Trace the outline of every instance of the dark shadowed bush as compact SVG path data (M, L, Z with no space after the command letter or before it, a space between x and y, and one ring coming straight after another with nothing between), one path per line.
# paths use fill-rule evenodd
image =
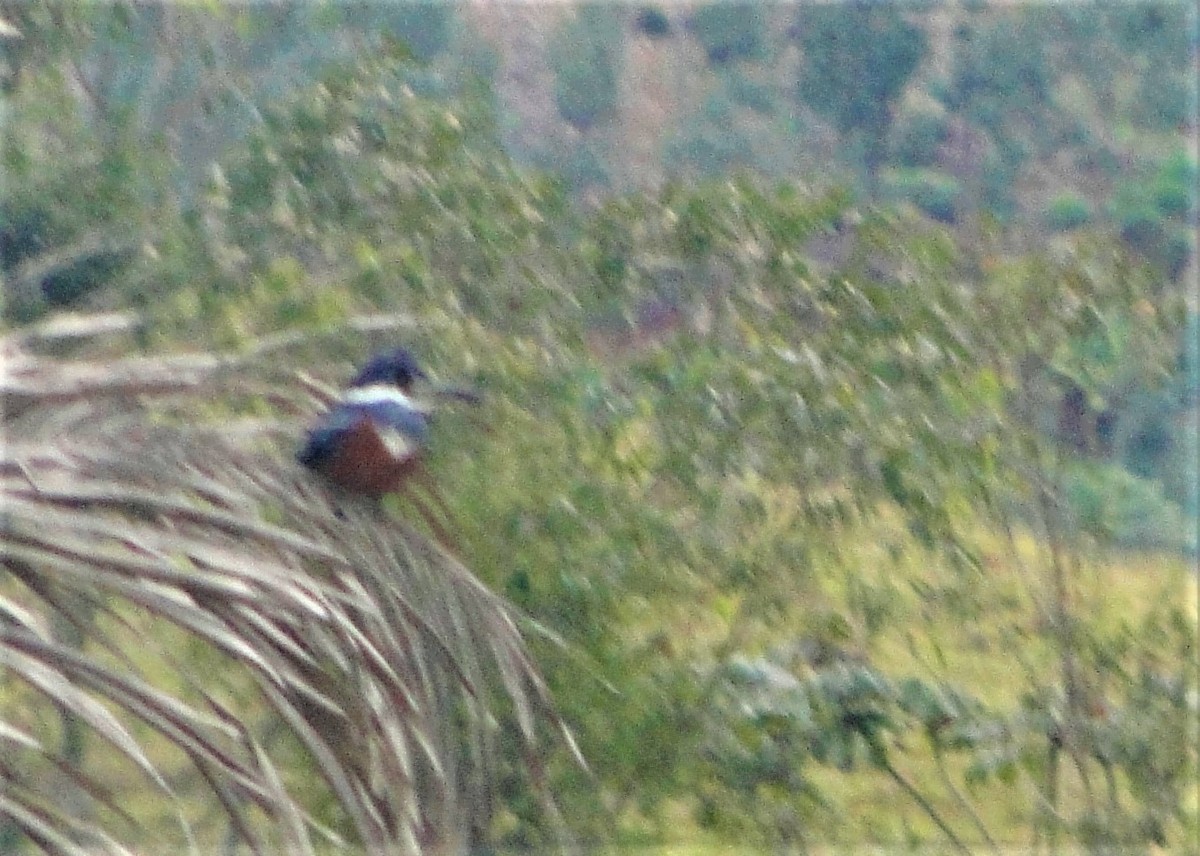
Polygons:
M929 216L943 223L954 223L959 216L962 192L960 183L952 177L933 170L910 169L896 171L886 179L887 187L894 198L907 200Z
M617 107L617 83L622 62L620 25L616 10L597 5L584 5L577 10L576 17L557 33L550 49L550 62L555 74L554 97L560 116L581 130L585 130L612 117Z
M763 54L766 34L763 10L757 3L730 2L701 6L692 15L689 21L689 27L704 49L711 64L722 64L736 60L760 58Z
M1074 194L1067 193L1056 197L1048 206L1042 218L1047 228L1056 231L1069 231L1085 225L1091 220L1092 216L1090 206L1086 200Z

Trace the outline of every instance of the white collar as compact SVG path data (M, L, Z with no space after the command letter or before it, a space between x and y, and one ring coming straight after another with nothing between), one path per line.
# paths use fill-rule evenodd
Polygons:
M406 409L423 412L426 408L395 386L387 384L373 384L365 386L349 388L341 397L343 403L353 405L366 405L390 403L398 405Z

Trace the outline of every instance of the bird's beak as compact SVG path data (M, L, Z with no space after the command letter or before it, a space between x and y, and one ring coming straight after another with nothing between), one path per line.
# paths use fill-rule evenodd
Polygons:
M478 391L470 388L458 386L437 384L430 387L430 392L435 396L439 398L448 398L474 405L478 405L482 403L482 396Z

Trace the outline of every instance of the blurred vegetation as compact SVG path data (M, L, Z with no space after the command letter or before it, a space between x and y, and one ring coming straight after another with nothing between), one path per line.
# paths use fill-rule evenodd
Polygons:
M145 323L135 341L90 344L75 354L249 349L275 335L301 334L288 359L336 384L377 338L355 323L379 315L406 323L404 338L436 375L470 378L487 396L479 416L449 414L437 430L431 457L470 570L548 632L528 634L540 669L591 770L555 756L542 771L574 839L588 846L672 842L681 826L762 851L836 846L1147 850L1195 841L1196 711L1194 581L1177 554L1194 550L1196 357L1178 279L1193 257L1195 162L1177 145L1128 176L1094 150L1103 192L1057 184L1036 199L1017 188L1083 120L1055 120L1060 66L1088 51L1045 42L1046 20L1074 22L1079 39L1119 40L1132 65L1179 49L1175 30L1139 48L1131 10L1105 9L1091 25L1070 9L968 10L949 62L932 72L915 12L855 5L787 12L791 35L738 5L697 10L688 26L721 76L665 155L679 167L661 188L619 191L576 205L570 177L527 171L509 159L482 49L466 68L451 64L463 12L301 7L217 9L27 4L1 16L22 33L18 74L6 95L4 309L10 325L43 317L54 307L136 309ZM552 51L556 110L580 130L617 115L623 9L584 7ZM562 840L527 778L511 712L499 712L491 768L499 807L481 838L498 848L546 850ZM156 61L243 109L200 108L176 126L137 116ZM798 141L822 140L821 121L852 155L804 183ZM323 821L354 840L298 748L289 786L310 789ZM777 86L750 67L784 55L799 42L798 87ZM812 36L865 26L882 35L876 54ZM82 96L105 71L129 87L123 109ZM567 162L599 180L614 153L580 147ZM285 84L250 49L257 39L296 62ZM196 86L163 89L163 115L178 118ZM760 151L782 139L788 180L776 181ZM937 103L910 108L904 94L931 74ZM238 408L272 411L271 401L213 403L214 420ZM135 801L164 798L123 779L110 786ZM872 84L857 90L833 72L847 61ZM209 126L214 145L202 156L182 138ZM1148 565L1123 551L1136 545L1165 551ZM143 69L112 58L124 38ZM32 850L6 830L0 849ZM0 712L22 703L3 684ZM1128 80L1095 96L1122 99Z
M618 101L617 82L621 67L621 37L619 20L614 12L601 5L582 6L575 18L565 24L555 40L550 62L555 72L555 101L562 117L575 127L583 131L598 123L615 116Z
M1092 218L1092 213L1086 200L1076 195L1067 193L1059 196L1052 200L1048 206L1044 218L1046 227L1053 231L1069 231L1086 225Z
M762 59L765 51L766 30L763 10L756 3L735 2L701 6L691 14L688 25L702 46L710 64L719 65L737 60Z
M954 224L960 216L962 190L959 182L952 177L939 173L935 170L907 169L895 171L884 180L888 192L893 198L909 201L930 218L941 223Z
M924 31L906 21L899 6L854 3L843 6L817 6L798 10L793 30L801 47L804 65L797 84L797 98L829 117L841 135L856 137L863 145L868 184L871 188L886 152L886 141L896 103L927 49Z

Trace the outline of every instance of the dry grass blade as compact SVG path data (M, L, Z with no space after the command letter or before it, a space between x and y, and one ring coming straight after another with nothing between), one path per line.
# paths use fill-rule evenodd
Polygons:
M137 360L110 366L53 364L23 354L1 383L11 441L0 450L0 661L8 668L0 689L0 761L8 819L0 834L21 833L49 853L105 849L114 839L93 834L112 821L132 840L139 818L111 811L84 766L84 757L114 763L86 738L99 735L199 827L201 846L234 837L255 852L312 853L312 831L326 844L393 853L441 852L465 845L474 830L486 828L494 801L489 775L497 745L491 704L502 697L512 710L532 779L539 778L538 720L558 728L573 748L507 606L439 545L371 502L335 495L291 460L290 450L271 436L295 437L270 425L232 437L187 415L214 393L203 385L232 361L210 355L191 364ZM65 766L76 784L71 793L95 822L55 827L56 794L16 786L14 771ZM19 715L32 704L58 712L62 728L36 727ZM130 403L170 394L166 420ZM329 799L338 806L339 822L327 825ZM246 396L254 376L244 361Z
M25 800L9 798L8 794L0 791L0 818L5 818L23 832L45 853L66 856L95 856L99 853L115 854L119 856L133 856L132 851L128 850L95 826L81 823L60 813L49 811L40 811L30 805L38 801L34 799ZM78 844L78 840L83 840L86 844Z
M132 760L158 784L166 790L167 785L131 735L111 713L91 695L81 689L63 672L48 665L56 658L47 655L47 646L38 646L32 637L6 633L0 635L0 663L10 672L54 700L57 705L83 720L92 730L107 740ZM31 652L27 654L21 651L22 642L33 643Z
M0 740L9 741L27 749L32 749L36 751L42 751L42 744L35 738L31 735L0 720Z

